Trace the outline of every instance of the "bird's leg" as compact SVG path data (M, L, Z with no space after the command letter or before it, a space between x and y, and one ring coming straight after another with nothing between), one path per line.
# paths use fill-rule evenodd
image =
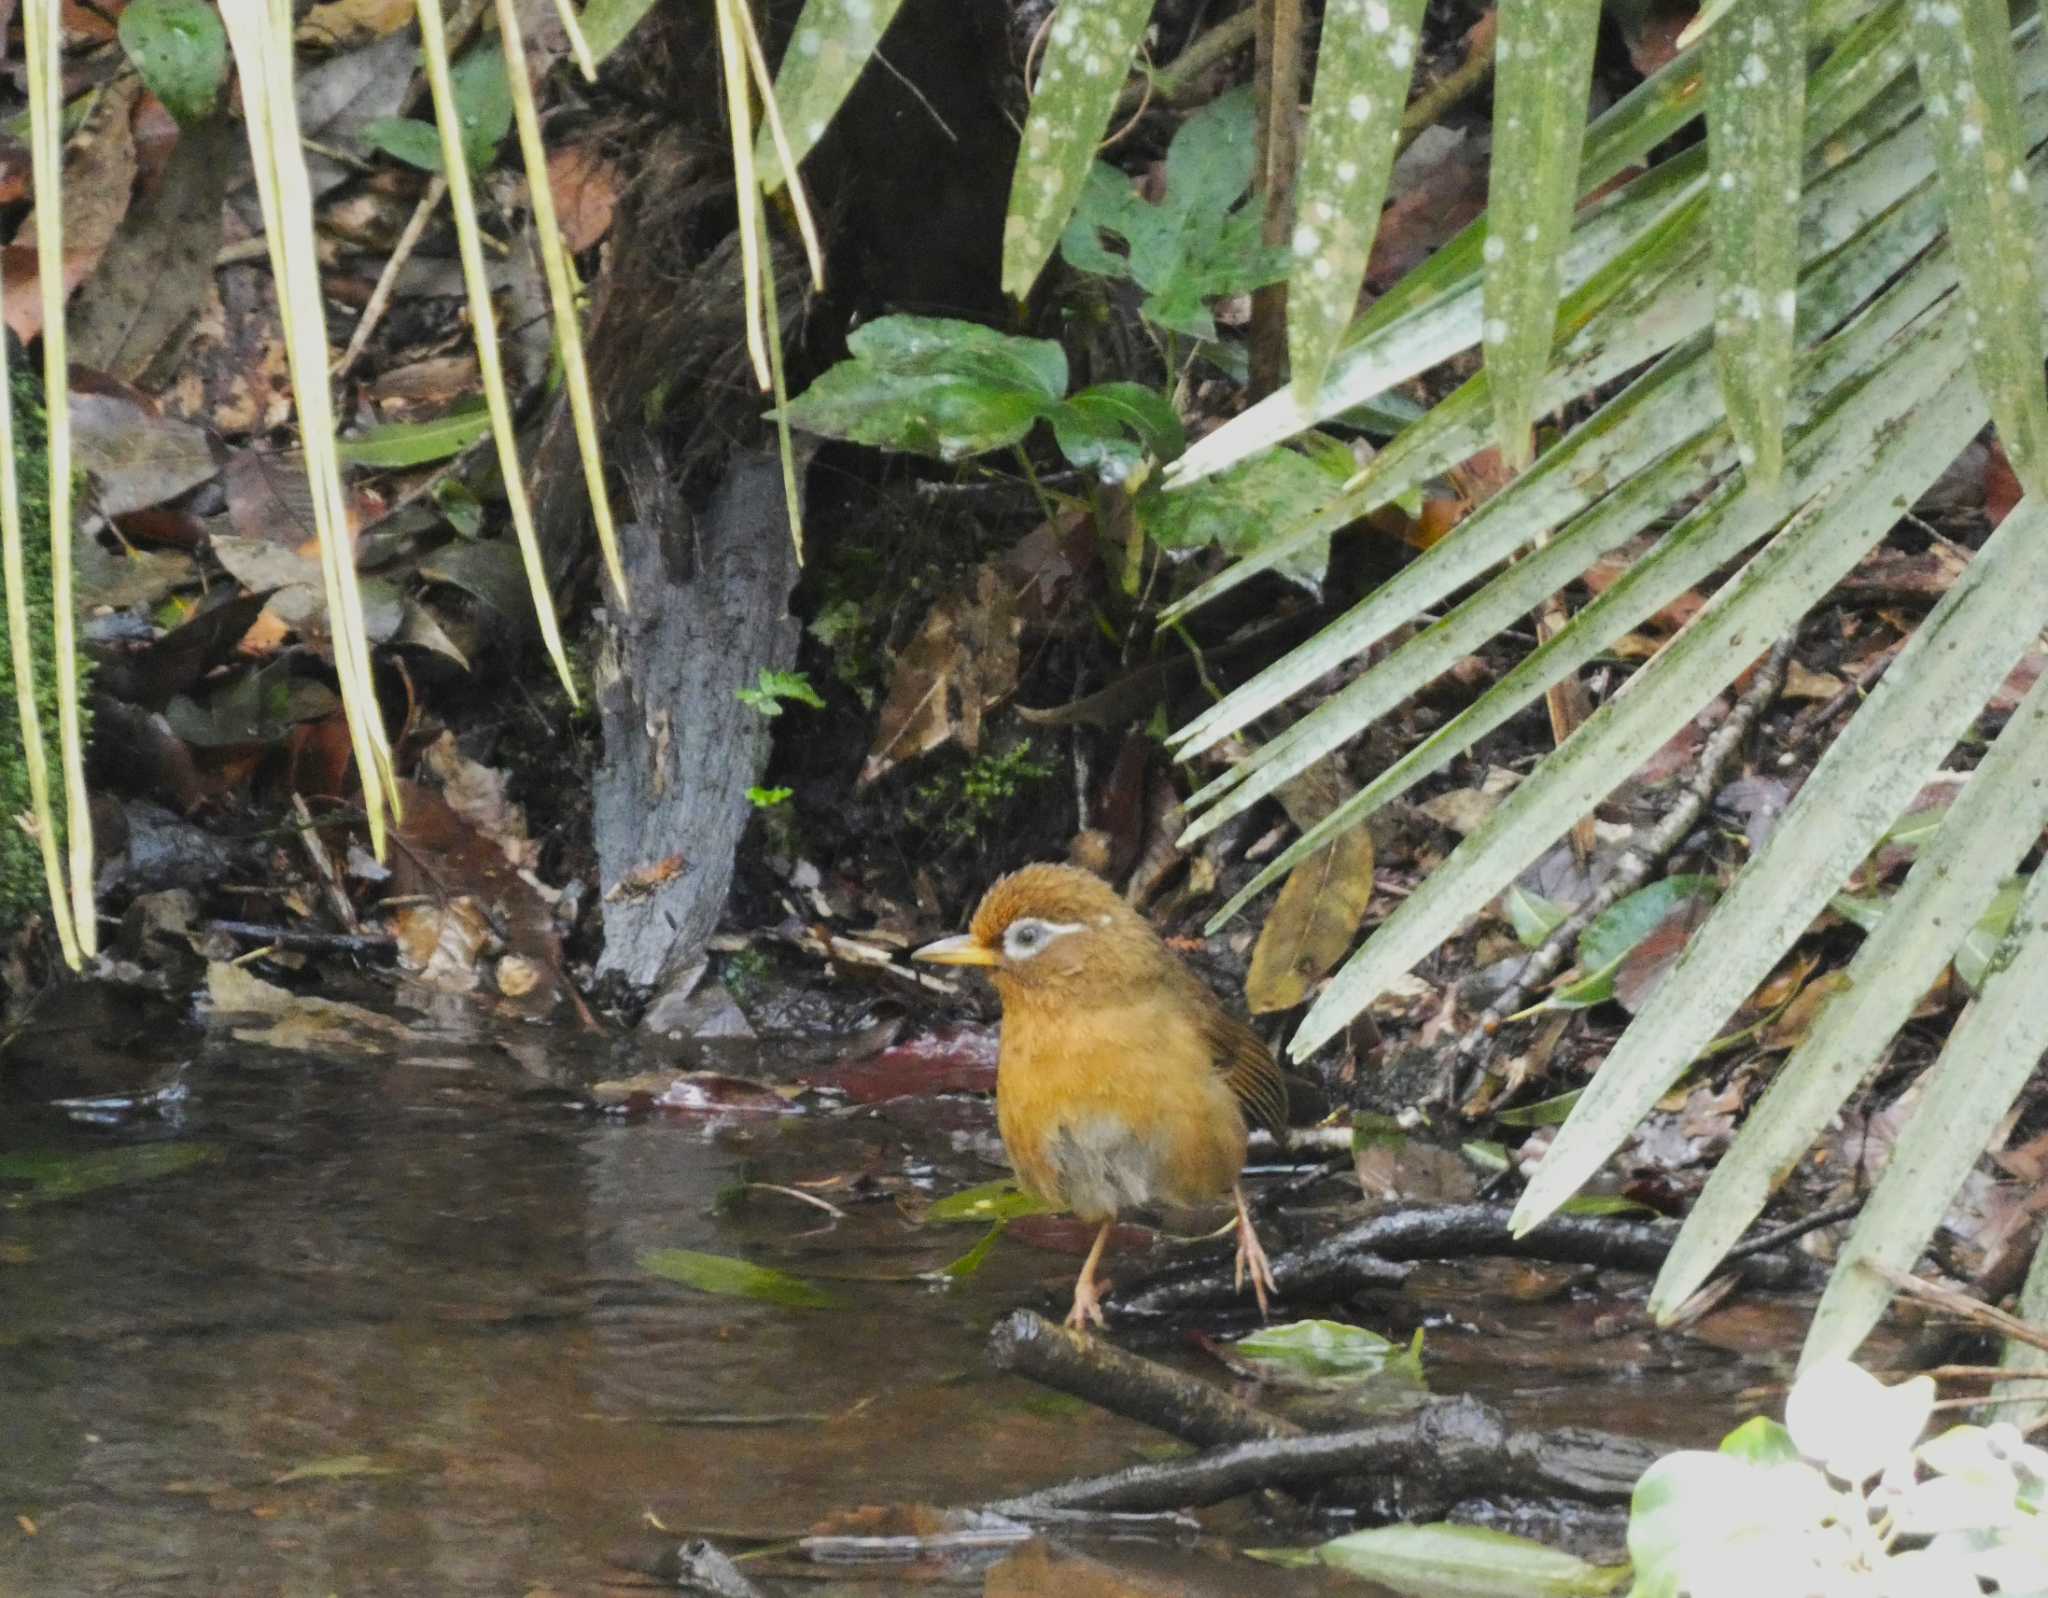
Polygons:
M1241 1184L1233 1184L1233 1193L1237 1217L1237 1241L1235 1285L1240 1292L1249 1274L1262 1319L1269 1319L1269 1294L1278 1295L1269 1262L1251 1219Z
M1112 1217L1102 1223L1076 1282L1072 1306L1065 1322L1067 1326L1084 1330L1091 1324L1102 1328L1105 1323L1094 1278L1094 1274L1106 1247L1114 1221Z

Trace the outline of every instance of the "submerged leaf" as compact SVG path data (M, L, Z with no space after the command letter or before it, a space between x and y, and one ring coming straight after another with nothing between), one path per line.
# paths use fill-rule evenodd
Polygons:
M674 1248L642 1251L637 1263L649 1273L707 1293L744 1298L794 1308L832 1309L844 1307L839 1299L803 1279L732 1257Z
M1318 1319L1267 1327L1232 1344L1232 1353L1264 1374L1325 1383L1359 1384L1392 1377L1406 1390L1424 1388L1420 1329L1408 1344L1394 1342L1361 1326Z
M1002 1179L949 1195L931 1204L924 1212L925 1220L941 1222L1004 1222L1024 1216L1055 1213L1056 1207L1021 1190L1013 1181Z
M0 1209L17 1208L68 1199L107 1188L154 1180L223 1159L223 1151L214 1145L176 1142L132 1146L75 1153L37 1151L0 1155Z
M1630 1577L1629 1566L1601 1566L1523 1538L1485 1527L1441 1523L1384 1527L1349 1534L1325 1543L1315 1551L1322 1563L1402 1592L1432 1598L1588 1598L1617 1591Z

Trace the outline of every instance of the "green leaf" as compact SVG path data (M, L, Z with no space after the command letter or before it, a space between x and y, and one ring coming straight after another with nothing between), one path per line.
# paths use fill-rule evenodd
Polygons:
M771 787L750 786L746 791L746 796L750 804L759 809L771 809L786 803L793 795L793 789L789 787Z
M834 1309L843 1307L841 1301L807 1281L735 1258L681 1249L644 1250L637 1259L641 1270L707 1293L744 1298L793 1308Z
M1639 1479L1632 1498L1627 1547L1635 1572L1634 1598L1677 1598L1690 1591L1721 1591L1707 1577L1719 1569L1778 1572L1814 1561L1813 1531L1846 1508L1818 1470L1795 1459L1768 1463L1732 1453L1683 1450L1662 1457Z
M1136 281L1148 293L1140 312L1157 325L1199 340L1214 340L1216 328L1205 301L1277 281L1287 273L1286 252L1264 245L1257 207L1242 204L1252 179L1252 96L1246 88L1226 94L1187 119L1168 148L1164 195L1156 205L1143 199L1119 170L1100 162L1091 170L1061 244L1063 257L1078 269ZM1120 255L1103 246L1105 233L1123 242L1128 254Z
M1510 466L1529 461L1537 390L1550 364L1561 279L1560 262L1569 235L1583 140L1594 41L1600 12L1599 0L1501 0L1495 91L1495 152L1489 183L1482 338L1499 445Z
M1996 966L2002 946L2011 930L2027 887L2027 878L2016 878L2005 883L1993 897L1956 951L1954 961L1956 975L1973 994L1981 992L1986 978Z
M452 65L450 73L465 157L473 173L489 168L499 145L511 127L513 112L502 47L495 42L475 45Z
M582 10L580 20L585 39L595 60L602 63L622 44L638 23L654 5L655 0L591 0Z
M1581 980L1554 997L1554 1002L1564 1007L1581 1007L1603 1002L1612 996L1616 972L1637 947L1676 910L1689 902L1711 902L1719 895L1719 885L1711 876L1673 875L1629 894L1590 923L1578 941L1578 962L1583 975Z
M1797 1462L1802 1456L1784 1425L1766 1416L1755 1416L1726 1435L1719 1446L1721 1452L1758 1465L1769 1465Z
M473 489L458 477L443 477L435 486L432 495L436 505L452 527L465 539L474 540L482 533L483 505Z
M228 41L215 7L204 0L135 0L121 12L118 27L119 42L145 83L182 127L193 127L215 115L227 73Z
M1527 1539L1485 1527L1444 1523L1384 1527L1349 1534L1322 1544L1316 1551L1321 1563L1417 1598L1595 1598L1617 1591L1630 1577L1628 1566L1599 1566Z
M398 1467L378 1464L371 1455L351 1454L317 1459L292 1468L273 1478L272 1485L284 1485L302 1481L321 1480L339 1480L400 1474Z
M795 26L776 73L774 95L793 159L800 161L816 145L872 57L900 7L903 0L808 0ZM780 156L764 116L754 155L760 186L771 194L785 182Z
M1762 1210L1770 1195L1848 1100L1952 955L1962 964L1948 930L1976 919L2048 821L2048 795L2036 775L2048 760L2048 677L2035 683L1946 810L1944 824L1930 840L1892 900L1836 894L1829 906L1870 934L1847 968L1845 988L1822 1008L1706 1184L1658 1276L1648 1307L1662 1320L1675 1315Z
M1028 295L1059 240L1088 175L1097 141L1102 137L1152 8L1153 0L1065 0L1054 14L1013 177L1004 231L1002 289L1019 302Z
M1303 403L1311 402L1321 387L1331 360L1353 318L1384 202L1426 0L1390 0L1384 4L1331 5L1326 9L1317 56L1314 96L1305 132L1287 304L1289 346L1294 392Z
M1016 444L1058 403L1068 383L1065 356L1058 343L1006 335L972 322L896 315L865 324L848 339L851 358L829 369L783 411L791 425L820 435L952 461Z
M1507 1126L1530 1127L1561 1124L1577 1101L1580 1090L1574 1089L1543 1100L1495 1112L1492 1118L1499 1124Z
M1763 485L1775 483L1782 468L1785 413L1793 366L1799 248L1799 207L1806 73L1806 19L1803 7L1776 0L1739 0L1708 37L1706 56L1709 93L1710 240L1716 270L1715 363L1729 418L1752 478Z
M438 174L442 169L439 135L432 123L413 118L381 117L365 122L358 135L366 145L420 170Z
M1639 1216L1655 1217L1658 1213L1652 1206L1617 1194L1579 1194L1560 1207L1560 1213L1590 1217Z
M1570 917L1571 907L1536 894L1518 882L1510 887L1502 897L1503 908L1518 939L1524 946L1532 949L1541 945L1557 927Z
M1421 1331L1405 1346L1358 1326L1326 1320L1308 1320L1263 1328L1231 1345L1236 1355L1265 1374L1324 1383L1360 1384L1394 1376L1408 1389L1424 1387L1421 1359Z
M1897 345L1881 380L1846 384L1789 454L1783 495L1796 476L1811 497L1787 524L1784 501L1727 484L1503 682L1297 841L1297 848L1359 819L1369 805L1386 802L1451 749L1505 718L1508 705L1524 703L1614 621L1651 601L1668 602L1667 584L1696 581L1785 524L1672 642L1633 677L1628 693L1612 697L1402 903L1327 986L1290 1045L1298 1058L1320 1044L1396 972L1406 970L1519 874L1540 851L1684 725L1705 697L1732 680L1749 658L1743 642L1781 637L1881 534L1897 501L1912 502L1975 430L1977 419L1956 320L1937 312ZM1915 424L1913 448L1901 450L1898 428L1909 415ZM1659 986L1656 1002L1668 1002L1679 982ZM1753 981L1717 1016L1724 1016L1756 985ZM1680 1070L1710 1035L1687 1048ZM1560 1203L1579 1183L1550 1195ZM1646 1036L1641 1019L1627 1037Z
M1969 320L1973 360L1988 404L2015 471L2030 495L2048 495L2048 397L2043 388L2042 286L2038 262L2039 221L2028 184L2007 0L1946 0L1909 6L1911 32Z
M512 122L512 108L502 49L495 42L472 47L449 69L465 158L472 172L480 173L489 167ZM417 119L386 117L369 120L359 132L365 143L419 169L436 173L443 171L439 135L432 123Z
M1146 493L1137 500L1136 512L1150 537L1163 549L1176 553L1214 547L1239 556L1256 550L1278 525L1307 514L1341 490L1342 483L1321 465L1296 451L1283 448L1172 494ZM1300 550L1276 567L1282 574L1312 590L1318 586L1329 561L1327 537Z
M1075 467L1096 472L1106 483L1125 482L1149 457L1163 462L1175 458L1185 446L1185 431L1170 403L1154 389L1131 381L1093 385L1050 409L1049 419L1061 451Z
M791 700L819 710L826 708L825 702L812 685L805 673L780 671L764 668L758 672L756 686L736 690L735 698L770 718L782 714L782 701Z
M974 1276L992 1253L1007 1226L1007 1220L998 1218L968 1252L943 1267L938 1274L949 1280L965 1280Z
M924 1212L925 1220L945 1223L960 1222L1007 1222L1021 1217L1055 1212L1055 1207L1022 1191L1011 1181L1004 1179L977 1186L935 1201Z
M1890 901L1881 895L1862 895L1838 893L1829 900L1829 909L1866 933L1874 932L1884 919Z
M69 1199L102 1189L158 1179L223 1159L223 1151L212 1145L174 1142L136 1145L78 1153L37 1151L0 1155L0 1209L10 1209Z
M1537 1169L1514 1214L1518 1230L1532 1226L1591 1175L1746 998L1935 770L2038 630L2039 615L2011 597L2048 591L2048 519L2031 496L2010 514L1922 623L1886 675L1886 684L1829 748L1761 850L1741 872L1588 1086L1580 1105ZM1964 392L1922 408L1912 477L1932 480L1980 415ZM1897 502L1911 503L1919 489L1893 490L1853 512L1848 502L1875 490L1878 478L1901 463L1899 438L1887 434L1869 472L1845 486L1831 516L1808 520L1852 538L1851 517L1869 514L1881 530ZM1711 602L1680 637L1711 636L1731 613ZM1681 646L1677 640L1596 718L1644 688L1650 672ZM1830 583L1846 568L1831 560L1815 575ZM1775 619L1752 636L1780 637L1786 627ZM1764 591L1799 602L1787 580ZM1782 534L1760 560L1796 542ZM1957 319L1950 313L1943 330L1953 339ZM1715 597L1727 601L1742 577ZM1526 781L1507 804L1529 791Z
M386 469L399 469L447 459L458 454L489 432L490 422L487 408L479 403L460 408L441 417L421 421L380 424L337 444L337 453L344 464Z

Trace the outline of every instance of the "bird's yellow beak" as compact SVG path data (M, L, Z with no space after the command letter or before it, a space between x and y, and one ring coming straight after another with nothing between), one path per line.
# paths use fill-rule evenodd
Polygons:
M952 965L993 966L999 963L999 956L995 951L976 941L971 935L962 934L935 941L913 951L911 958L915 960Z

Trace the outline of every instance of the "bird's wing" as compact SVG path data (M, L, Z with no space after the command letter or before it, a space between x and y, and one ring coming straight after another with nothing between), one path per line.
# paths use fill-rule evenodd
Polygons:
M1287 1127L1289 1098L1285 1081L1267 1046L1248 1025L1225 1012L1211 997L1203 1025L1217 1070L1223 1073L1250 1126L1262 1126L1279 1137Z

